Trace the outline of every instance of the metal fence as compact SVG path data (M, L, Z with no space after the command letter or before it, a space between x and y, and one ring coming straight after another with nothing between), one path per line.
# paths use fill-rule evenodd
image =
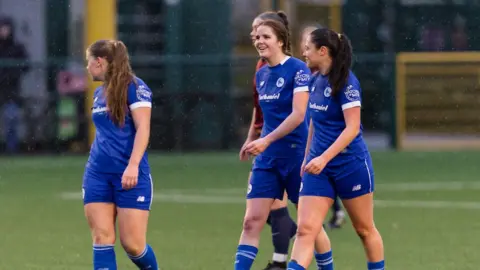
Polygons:
M214 55L189 56L185 55L170 56L132 57L132 65L137 75L146 81L153 91L154 103L152 114L151 148L155 150L182 151L207 150L217 150L237 148L244 140L251 119L252 103L252 83L257 55L230 56ZM17 122L22 151L86 151L88 147L87 123L85 102L86 78L83 61L66 59L53 59L44 63L28 63L31 67L29 73L44 77L37 79L36 90L22 91L22 97L20 117ZM394 128L393 102L394 72L394 57L387 55L359 55L355 59L354 70L360 79L364 92L363 122L366 133L391 134ZM15 65L19 64L12 61L2 61L0 66ZM2 131L1 140L3 145L5 137Z

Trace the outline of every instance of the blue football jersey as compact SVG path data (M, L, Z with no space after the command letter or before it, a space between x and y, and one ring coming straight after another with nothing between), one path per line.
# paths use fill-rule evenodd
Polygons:
M131 82L128 87L127 91L127 102L128 108L124 125L122 126L115 125L110 116L107 109L105 95L103 85L96 89L94 93L94 99L92 111L92 117L96 130L95 138L91 147L90 155L87 163L87 167L99 172L112 173L123 173L129 162L133 146L136 133L136 128L131 113L132 110L142 107L152 107L152 93L148 86L139 78L135 78L136 82ZM145 173L150 173L147 157L147 153L145 153L141 160L139 167L140 172Z
M312 79L310 86L310 95L308 107L309 113L313 123L314 129L314 133L312 139L310 151L310 156L319 156L333 144L346 127L343 110L355 107L361 106L361 90L359 82L355 75L350 71L349 77L345 87L334 96L332 96L332 89L328 81L328 77L317 73ZM361 125L359 134L356 137L331 163L345 155L358 154L368 151L362 136L363 127Z
M298 59L293 57L287 57L280 64L272 67L266 65L257 71L256 76L256 85L261 109L264 115L264 125L262 130L261 137L264 137L274 130L292 113L293 107L293 97L296 92L308 92L308 85L311 73L305 63ZM305 121L289 134L273 143L261 154L265 156L276 157L288 157L300 155L304 155L308 130L308 125L305 117Z

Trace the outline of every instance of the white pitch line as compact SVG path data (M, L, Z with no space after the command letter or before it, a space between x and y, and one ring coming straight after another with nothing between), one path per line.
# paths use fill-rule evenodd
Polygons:
M450 201L408 201L386 200L375 200L375 207L388 208L411 208L422 209L420 208L427 209L457 209L476 210L480 210L480 202L472 202Z
M382 191L439 191L443 190L447 191L464 190L480 190L480 182L420 182L418 183L384 183L386 184L380 183L375 185L375 189Z
M161 202L182 203L203 204L201 203L210 204L245 204L245 197L219 196L212 195L192 194L183 194L161 193L154 193L153 198L154 202ZM60 194L61 198L65 200L82 200L82 192L64 192Z
M384 208L404 208L427 209L459 209L480 210L480 202L442 201L415 201L393 200L375 200L375 207ZM245 204L245 198L243 197L200 195L173 194L155 193L154 196L154 202L176 203L187 204ZM61 194L61 198L65 200L82 200L82 194L75 192L65 192Z
M480 190L480 181L478 182L430 182L408 183L379 183L375 184L375 191L390 191L394 192L413 191L451 191L474 190ZM162 194L172 194L199 195L197 194L206 195L217 195L221 196L236 195L243 196L247 192L247 187L243 188L211 188L189 189L167 189L162 191Z

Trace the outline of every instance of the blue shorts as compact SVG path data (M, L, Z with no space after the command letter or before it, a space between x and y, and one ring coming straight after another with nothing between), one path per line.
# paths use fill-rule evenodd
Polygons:
M346 160L340 165L331 166L327 165L323 171L318 175L316 175L305 173L303 177L300 192L300 196L310 196L329 197L333 199L337 196L343 199L351 199L370 193L374 191L374 173L370 155L366 155L362 156L352 156L345 158Z
M291 203L298 204L299 192L301 182L300 171L303 160L302 156L287 158L267 157L260 155L255 158L247 194L247 199L260 198L270 198L283 200L285 190Z
M133 188L129 190L123 190L121 183L122 174L114 173L101 173L87 168L84 173L82 189L84 205L90 203L100 202L107 203L112 203L121 208L130 208L144 210L150 210L153 194L153 182L150 174L143 174L140 172L137 185Z

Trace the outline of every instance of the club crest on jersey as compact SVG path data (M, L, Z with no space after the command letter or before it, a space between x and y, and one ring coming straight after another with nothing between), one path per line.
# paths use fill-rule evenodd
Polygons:
M326 87L328 88L325 88L324 92L324 96L326 97L330 97L331 95L332 90L331 87Z
M353 89L353 86L351 85L349 85L346 90L345 93L345 97L350 101L356 101L360 100L360 94L359 90Z
M281 87L283 86L285 82L284 78L281 77L277 80L276 85L277 87Z

